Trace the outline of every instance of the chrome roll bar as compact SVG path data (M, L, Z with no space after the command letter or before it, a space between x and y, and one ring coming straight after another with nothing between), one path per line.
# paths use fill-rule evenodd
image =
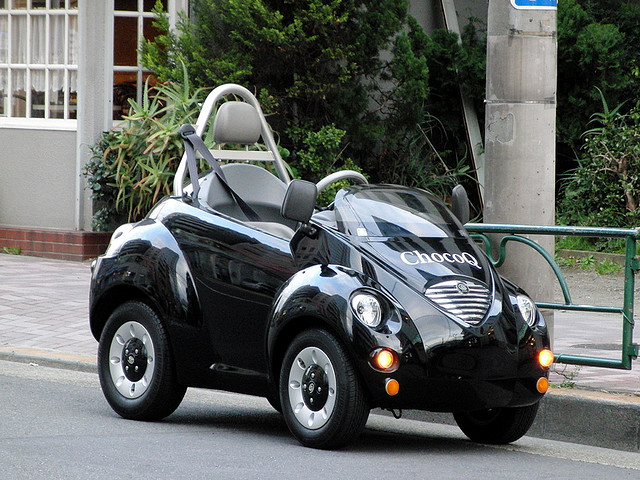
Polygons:
M224 84L211 91L203 104L202 108L195 125L196 134L201 137L205 131L218 102L228 95L235 95L251 105L256 109L260 117L261 129L261 135L264 143L271 154L275 169L278 176L286 185L291 180L284 162L282 159L270 128L265 118L259 103L253 94L247 88L234 84ZM183 154L174 179L174 185L173 190L175 196L183 196L184 192L184 186L187 174L187 165L186 154ZM211 150L215 157L216 150Z

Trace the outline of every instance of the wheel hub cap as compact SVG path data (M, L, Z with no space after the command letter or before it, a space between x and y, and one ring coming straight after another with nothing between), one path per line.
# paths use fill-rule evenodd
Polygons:
M112 382L119 393L125 397L131 399L138 398L147 391L152 381L155 368L155 350L148 330L140 322L130 321L121 325L112 337L109 349L109 370Z
M298 353L290 367L288 387L289 404L297 421L306 428L313 430L319 429L327 423L335 408L337 382L332 363L327 354L317 347L307 347Z
M132 338L124 345L122 355L124 366L124 373L127 379L133 382L137 382L143 378L147 368L147 354L145 346L139 338Z
M315 364L308 367L302 379L302 394L305 405L312 411L319 411L324 407L327 401L329 390L328 379L325 371L319 365Z

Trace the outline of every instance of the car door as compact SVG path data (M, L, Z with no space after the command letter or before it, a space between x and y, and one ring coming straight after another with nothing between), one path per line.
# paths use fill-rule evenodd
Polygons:
M253 380L260 381L266 376L265 338L269 313L276 291L296 271L287 240L259 230L220 214L199 210L195 215L182 215L169 221L169 227L185 255L193 274L203 315L202 335L206 335L212 348L210 370L225 381L246 383L247 389Z

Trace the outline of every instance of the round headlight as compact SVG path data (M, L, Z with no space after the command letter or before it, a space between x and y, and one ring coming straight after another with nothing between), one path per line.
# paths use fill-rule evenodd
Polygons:
M379 326L382 320L382 309L379 300L373 295L364 293L360 293L353 296L351 300L351 305L355 314L360 321L366 325L373 328Z
M517 301L518 307L522 316L528 325L534 326L537 320L537 309L534 302L528 297L524 295L517 295Z

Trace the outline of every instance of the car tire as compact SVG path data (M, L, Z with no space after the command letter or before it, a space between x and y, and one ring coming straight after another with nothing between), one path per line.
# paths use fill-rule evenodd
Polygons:
M513 442L524 436L531 426L537 414L539 402L529 406L509 408L500 408L471 412L458 412L454 413L455 420L459 427L468 438L476 443L497 444L505 444Z
M159 420L173 413L184 397L187 388L178 384L173 358L165 329L156 312L145 303L137 301L131 301L118 306L109 317L101 335L98 348L98 368L101 387L108 402L115 412L127 419L142 420Z
M348 354L336 338L324 330L309 330L296 337L290 345L284 357L280 377L280 397L283 414L288 427L297 440L305 446L322 449L332 449L342 447L359 436L365 426L370 410L363 388Z

